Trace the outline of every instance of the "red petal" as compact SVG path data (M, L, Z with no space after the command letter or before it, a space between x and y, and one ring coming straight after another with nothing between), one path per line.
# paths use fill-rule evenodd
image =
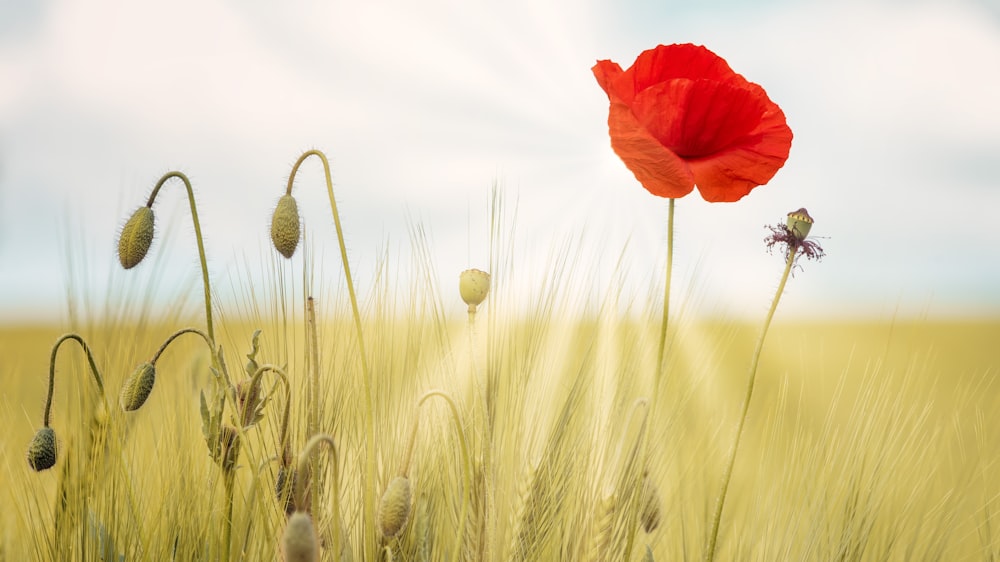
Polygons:
M625 104L612 102L608 121L612 147L640 183L654 195L670 198L684 197L694 189L694 177L685 162L662 144L640 125L631 111Z
M640 54L633 65L624 74L621 80L631 82L631 91L636 94L648 88L660 83L680 78L695 80L704 79L737 85L742 85L748 83L743 77L733 71L725 60L704 47L690 44L678 44L666 46L661 45Z
M793 135L786 123L784 114L775 104L772 111L765 115L759 126L736 145L709 157L688 161L700 194L708 202L731 202L739 200L757 186L765 184L774 176L787 160Z
M600 60L591 68L598 83L610 98L614 89L612 85L618 77L622 75L623 71L619 65L609 60Z
M636 96L631 108L640 123L663 144L684 158L702 158L725 149L738 142L756 128L772 103L763 94L762 90L756 91L711 81L678 79L659 84L645 90Z

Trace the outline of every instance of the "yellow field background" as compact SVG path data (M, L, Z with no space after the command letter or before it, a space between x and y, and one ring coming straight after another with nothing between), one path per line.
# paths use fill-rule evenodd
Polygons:
M443 389L458 402L471 451L484 451L476 405L476 381L490 365L499 375L496 481L485 548L467 542L462 558L600 560L606 542L627 545L628 559L699 560L726 453L731 445L758 325L691 319L672 324L666 378L658 403L636 406L636 399L653 399L651 376L658 324L601 315L571 321L543 308L518 319L482 312L471 335L464 318L447 319L411 307L408 315L375 306L365 327L371 359L378 458L377 498L397 469L414 416L422 415L413 468L415 499L408 529L391 549L398 560L449 560L455 540L463 462L444 406L430 406L418 415L414 403L427 389ZM1000 549L1000 320L903 320L776 322L768 335L722 524L720 560L998 560ZM160 360L156 386L144 409L125 415L116 401L124 378L184 322L173 317L165 321L88 326L75 330L89 342L107 385L112 442L100 467L90 467L98 484L63 536L53 531L60 511L57 492L70 477L65 465L79 458L98 399L83 353L73 341L62 345L57 362L52 426L61 440L56 468L34 474L25 460L26 447L41 424L51 344L67 329L59 326L5 326L0 329L0 449L4 453L0 477L0 560L86 559L105 551L132 560L207 559L214 553L221 486L201 433L197 394L208 382L206 349L197 338L181 339ZM340 442L342 516L355 559L362 560L367 533L362 505L360 368L350 318L342 302L329 308L321 328L322 428ZM250 560L276 558L284 518L273 496L275 423L283 400L276 397L264 422L248 433L251 444L241 459L234 521L237 550ZM239 372L254 329L261 328L263 361L287 365L294 389L292 438L297 448L305 441L303 322L250 311L248 317L220 322L216 332L232 371ZM650 534L605 507L615 496L634 449L658 488L662 519ZM555 492L536 505L534 476L555 466ZM649 433L643 449L637 432L648 410ZM602 531L630 528L630 538Z

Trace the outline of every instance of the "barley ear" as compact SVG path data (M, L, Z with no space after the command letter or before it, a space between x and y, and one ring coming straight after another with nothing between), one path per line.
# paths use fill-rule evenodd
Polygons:
M36 433L28 447L27 460L31 468L37 472L49 469L54 465L57 459L57 443L55 431L50 427L43 427Z
M135 211L123 227L119 237L118 246L119 261L124 269L131 269L142 261L150 248L154 235L154 212L149 206L142 206Z
M300 236L300 224L296 200L290 195L286 194L280 198L272 216L271 227L271 238L276 249L286 258L291 258L296 250Z

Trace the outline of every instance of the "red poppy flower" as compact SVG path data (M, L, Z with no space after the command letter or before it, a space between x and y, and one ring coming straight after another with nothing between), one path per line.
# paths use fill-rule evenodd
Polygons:
M644 187L655 195L671 198L686 196L696 186L704 199L711 202L730 202L739 200L756 187L769 181L787 160L792 138L783 113L759 85L749 82L731 69L725 60L703 47L689 44L656 47L642 53L627 71L610 60L600 60L592 69L597 80L610 99L609 128L612 147Z

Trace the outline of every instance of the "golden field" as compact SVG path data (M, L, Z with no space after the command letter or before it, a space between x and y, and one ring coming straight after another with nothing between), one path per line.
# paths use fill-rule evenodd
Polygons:
M319 429L336 439L340 459L339 513L333 513L331 456L321 456L324 477L315 516L327 561L334 558L331 529L341 525L344 558L410 560L699 560L736 421L758 325L685 318L671 323L664 382L655 399L651 381L659 322L625 319L604 310L570 320L544 299L528 314L507 318L491 302L481 310L471 333L464 317L444 318L432 298L398 311L387 299L375 300L363 316L369 360L374 445L366 440L363 371L348 307L341 296L319 305ZM781 322L780 315L767 338L721 527L720 560L1000 560L1000 388L1000 321ZM198 394L210 384L209 353L197 337L179 338L158 363L156 387L142 410L126 414L117 405L124 379L176 329L204 322L171 318L160 321L110 322L73 328L89 343L108 390L107 442L87 452L98 399L85 357L74 341L62 346L56 366L52 426L59 438L59 459L54 468L35 474L24 455L41 419L51 345L69 326L6 326L0 329L0 407L3 508L0 512L0 560L108 559L143 560L218 559L224 486L201 433ZM261 422L246 430L238 464L233 515L233 556L253 560L278 559L285 518L275 494L277 425L285 400L274 391ZM292 390L290 435L296 452L307 439L308 356L301 299L284 311L272 294L261 308L217 321L217 335L232 373L242 372L254 329L260 328L262 362L286 365ZM405 528L396 539L379 538L368 502L377 501L401 464L414 419L420 415L410 475L414 494ZM647 533L643 522L643 473L657 489L658 525ZM489 431L480 395L489 372L496 380L495 422ZM460 438L444 400L428 400L418 413L417 399L433 388L452 396L463 433ZM470 473L460 452L462 441L469 445ZM373 476L364 467L368 451L376 459Z

